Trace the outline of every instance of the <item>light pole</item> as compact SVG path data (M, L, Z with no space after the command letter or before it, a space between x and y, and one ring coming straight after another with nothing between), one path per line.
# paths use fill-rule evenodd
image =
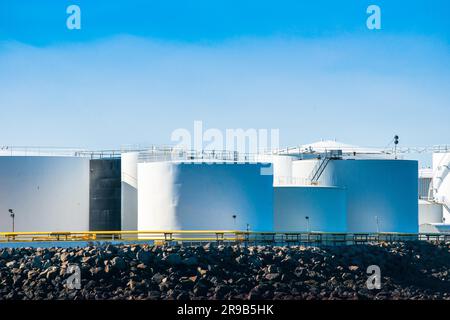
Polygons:
M397 159L397 146L399 142L399 137L400 136L396 135L394 137L394 149L395 159Z
M309 233L310 232L309 221L309 216L305 216L307 228L307 232Z
M234 214L233 216L232 214L233 222L233 226L235 230L236 228L236 218L238 217Z
M15 232L15 212L14 214L13 209L9 209L10 216L12 219L12 232Z
M378 234L379 232L379 217L377 216L375 216L376 224L376 228Z

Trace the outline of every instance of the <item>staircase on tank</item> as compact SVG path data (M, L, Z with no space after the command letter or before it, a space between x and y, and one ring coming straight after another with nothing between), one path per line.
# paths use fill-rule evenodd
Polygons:
M319 180L321 176L326 168L331 159L332 160L342 159L342 150L331 150L325 152L322 157L319 158L319 160L313 169L310 175L309 179L312 185L317 185L319 184Z

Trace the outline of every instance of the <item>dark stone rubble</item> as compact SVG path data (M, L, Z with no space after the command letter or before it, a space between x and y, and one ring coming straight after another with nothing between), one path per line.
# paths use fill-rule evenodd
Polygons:
M383 243L367 245L314 248L297 246L285 247L259 246L248 247L235 245L173 246L121 245L93 245L82 248L32 248L0 249L0 300L21 299L174 299L182 300L195 299L403 299L450 299L450 243L416 242ZM367 267L371 265L378 265L381 270L381 289L368 290L366 283L368 276ZM66 284L68 265L78 265L81 272L81 289L69 289Z

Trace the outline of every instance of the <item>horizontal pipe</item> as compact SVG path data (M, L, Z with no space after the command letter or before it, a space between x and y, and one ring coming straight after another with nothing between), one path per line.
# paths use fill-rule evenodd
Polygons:
M450 234L428 233L398 233L394 232L390 233L386 232L374 233L343 233L321 232L262 232L227 230L157 230L153 231L80 231L72 232L68 231L50 232L0 232L0 242L38 241L100 241L123 240L127 241L148 240L169 242L173 241L226 242L240 242L289 243L293 242L304 243L339 243L348 242L353 243L377 241L420 240L430 240L430 238L445 239L450 239ZM134 237L120 237L120 236L134 235Z

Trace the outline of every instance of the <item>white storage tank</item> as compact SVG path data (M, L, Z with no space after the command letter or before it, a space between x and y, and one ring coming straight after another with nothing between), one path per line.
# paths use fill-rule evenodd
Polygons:
M295 158L291 156L278 155L274 155L271 159L273 168L273 172L274 186L292 183L292 162Z
M12 232L12 220L8 210L13 209L15 216L15 231L19 232L32 231L80 231L89 230L89 158L76 157L41 156L0 156L0 232Z
M438 223L424 223L426 224L421 224L419 227L419 232L423 233L434 234L440 233L441 234L450 234L450 224Z
M279 186L274 188L274 230L278 232L289 231L295 232L301 231L337 232L335 233L346 232L347 228L346 207L346 194L344 188L317 186Z
M375 159L353 159L351 160L330 160L319 180L319 185L328 186L337 186L346 189L347 197L347 232L393 232L414 233L418 232L418 165L417 161L407 160ZM293 162L293 175L308 178L318 160L299 160Z
M248 226L251 231L269 231L273 229L273 175L261 175L263 165L258 163L237 163L233 162L209 163L198 161L193 163L171 162L148 162L138 163L138 230L245 230Z
M428 223L442 223L443 221L443 208L442 204L440 204L433 202L419 199L419 225L425 224Z

